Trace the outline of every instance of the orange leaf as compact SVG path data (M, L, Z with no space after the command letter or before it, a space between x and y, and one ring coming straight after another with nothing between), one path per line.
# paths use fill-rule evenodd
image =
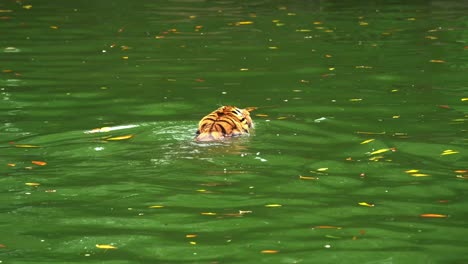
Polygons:
M33 164L40 166L44 166L48 163L47 162L41 161L32 161L32 165Z
M262 250L261 253L266 254L275 254L279 252L278 250Z
M430 214L421 214L420 217L427 218L447 218L448 216L449 215L439 214L432 214L428 213Z
M322 225L320 226L316 226L313 228L326 229L342 229L342 227L334 226Z

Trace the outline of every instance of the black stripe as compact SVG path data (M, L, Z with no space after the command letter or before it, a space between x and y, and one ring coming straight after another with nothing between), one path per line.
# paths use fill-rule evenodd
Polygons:
M220 128L223 135L224 137L227 133L226 130L221 124L217 124L217 128L218 126Z

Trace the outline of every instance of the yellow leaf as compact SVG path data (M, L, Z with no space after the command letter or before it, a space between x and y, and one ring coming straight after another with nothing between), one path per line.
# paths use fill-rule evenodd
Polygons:
M266 114L257 114L254 116L261 117L268 117L268 115Z
M201 215L215 215L218 213L210 212L202 212Z
M301 176L300 174L299 179L308 180L313 180L317 179L317 178L309 176Z
M19 144L15 145L15 147L20 148L39 148L39 146L35 145L22 144Z
M349 101L354 102L362 101L364 99L358 98L351 98L353 99L349 99Z
M317 169L317 171L326 171L329 169L327 168L321 168Z
M430 60L430 62L435 63L445 63L445 61L443 60L438 60L432 59L434 60Z
M17 165L13 163L8 163L7 166L14 167Z
M236 25L249 25L255 23L252 21L239 21L241 22L236 22Z
M366 140L360 143L361 144L366 144L371 142L375 140L376 139L370 139Z
M25 185L30 186L38 186L41 184L39 183L32 182L29 182L25 183Z
M111 137L106 139L106 140L111 141L125 140L128 139L132 138L135 135L124 135L126 136Z
M431 176L429 174L419 173L414 173L410 175L416 177L420 177Z
M161 205L154 205L152 206L148 207L150 208L162 208L165 206Z
M50 26L51 29L58 29L60 27L56 26Z
M405 171L407 173L416 173L420 171L416 169L413 169Z
M391 150L387 148L383 149L381 149L374 151L369 154L373 155L383 153Z
M468 98L461 98L461 101L468 101Z
M188 242L192 245L196 245L197 243L194 241L193 241Z
M250 69L246 68L241 68L240 71L248 71Z
M460 153L458 151L450 150L445 150L440 154L443 155L448 155Z
M189 238L194 238L198 236L195 234L188 234L184 237Z
M23 5L22 7L25 9L31 9L32 7L32 5Z
M103 249L117 249L117 247L111 245L103 244L96 244L96 248Z
M358 204L362 206L373 207L374 207L374 204L372 204L365 202L359 202Z
M279 204L269 204L265 205L265 207L280 207L283 205Z
M287 117L281 116L276 119L280 120L287 119Z

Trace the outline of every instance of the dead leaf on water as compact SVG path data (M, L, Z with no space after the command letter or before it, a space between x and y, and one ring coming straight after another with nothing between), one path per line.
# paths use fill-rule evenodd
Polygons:
M436 63L446 63L446 61L442 60L432 59L434 60L430 60L429 62Z
M309 176L301 176L300 174L299 179L308 180L316 180L317 178Z
M452 150L448 149L450 150L445 150L439 155L448 155L460 153L457 151Z
M278 250L262 250L261 253L266 254L275 254L279 252Z
M366 144L371 142L375 140L376 139L370 139L366 140L360 143L361 144Z
M129 139L133 137L135 135L125 135L123 136L113 137L107 138L104 140L111 141L116 141Z
M32 182L28 182L26 183L25 184L25 185L30 186L35 186L33 187L38 186L40 185L40 183Z
M43 166L47 165L47 162L41 161L32 161L31 163L39 166Z
M265 207L282 207L282 205L280 204L269 204L265 205Z
M373 155L382 153L387 152L391 150L390 148L383 148L385 149L381 149L371 152L370 155Z
M96 248L103 249L117 249L117 247L111 245L105 244L96 244Z
M162 208L165 206L161 205L152 205L154 206L149 206L149 208Z
M359 202L358 204L362 206L370 207L374 207L375 205L371 203L363 202Z
M19 144L15 145L15 147L20 148L38 148L40 147L36 145L22 144Z
M313 228L324 229L342 229L342 227L337 226L323 225L319 225L321 226L316 226Z
M448 216L449 215L441 214L435 214L429 213L427 214L421 214L420 217L425 218L447 218Z

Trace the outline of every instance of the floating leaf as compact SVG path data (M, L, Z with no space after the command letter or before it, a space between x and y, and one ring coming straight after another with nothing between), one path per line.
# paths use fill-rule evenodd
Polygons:
M194 241L193 241L188 242L192 245L196 245L197 243Z
M278 250L262 250L261 253L266 254L275 254L279 252Z
M460 153L458 151L450 150L445 150L440 154L443 155L448 155Z
M105 139L108 141L116 141L129 139L133 137L135 135L126 135L124 136L112 137Z
M320 226L316 226L313 228L324 229L342 229L342 227L337 226L321 225Z
M254 23L253 21L239 21L241 22L236 22L236 25L250 25Z
M194 238L198 236L195 234L188 234L184 237L189 238Z
M416 169L413 169L405 171L407 173L416 173L420 171Z
M154 206L149 206L149 208L162 208L165 206L161 205L152 205Z
M31 9L32 7L32 5L23 5L22 7L25 9Z
M38 186L41 184L39 183L32 182L29 182L25 183L25 185L30 186Z
M96 244L96 248L103 249L117 249L117 247L111 245L103 244Z
M365 202L359 202L358 204L362 206L373 207L376 205Z
M279 204L269 204L265 205L265 207L280 207L283 205Z
M201 215L217 215L217 213L211 212L202 212Z
M358 98L351 98L353 99L349 99L349 101L354 102L362 101L364 99Z
M38 148L40 147L36 145L22 144L19 144L15 145L15 147L20 148Z
M419 173L414 173L410 175L416 177L420 177L431 176L429 174Z
M47 163L43 161L33 161L30 163L40 166L45 166Z
M382 149L381 149L371 152L370 155L373 155L382 153L390 151L392 149L386 148Z
M13 163L8 163L7 166L14 167L17 165Z
M373 135L384 135L387 133L385 132L372 132L360 131L355 132L358 134Z
M308 180L316 180L317 178L309 176L301 176L300 174L299 179Z
M447 218L448 216L449 215L439 214L434 214L428 213L430 214L421 214L420 217L427 218Z
M266 114L257 114L254 116L261 117L268 117L268 115Z
M370 139L366 140L360 143L361 144L366 144L371 142L375 140L376 139Z
M326 171L329 169L327 168L321 168L317 169L317 171Z
M468 101L468 98L461 98L461 101Z
M445 61L443 60L438 60L432 59L434 60L430 60L430 62L435 63L445 63Z

